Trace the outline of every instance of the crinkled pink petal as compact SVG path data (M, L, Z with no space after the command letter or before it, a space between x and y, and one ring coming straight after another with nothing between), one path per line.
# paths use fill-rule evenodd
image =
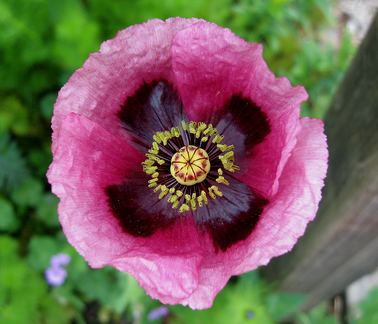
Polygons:
M71 244L94 266L102 266L124 251L128 246L123 244L121 239L124 235L121 231L115 218L111 217L106 199L104 188L110 183L119 182L128 174L128 169L141 159L141 155L120 138L113 135L98 125L85 117L72 113L61 120L59 137L55 139L56 148L52 164L49 169L48 176L49 181L52 186L52 191L60 198L59 211L59 217L64 231Z
M268 263L270 259L290 251L305 230L308 223L313 220L316 214L327 169L328 153L326 139L323 129L323 121L314 119L304 118L300 120L300 130L298 134L296 145L284 168L280 178L278 191L271 199L270 203L264 212L259 223L248 239L237 244L222 254L212 254L210 250L201 264L198 289L194 291L187 302L190 307L197 309L210 307L215 296L225 285L230 276L246 272Z
M174 18L166 21L155 19L142 24L132 26L119 32L115 38L107 41L102 44L99 52L91 54L83 66L74 73L66 84L60 91L55 107L52 126L54 131L53 138L58 135L62 118L70 112L79 113L100 124L111 133L126 136L119 127L115 127L119 122L116 114L127 97L133 94L142 83L163 78L172 82L171 55L171 44L173 36L180 30L201 21L197 19L184 19Z
M247 182L265 196L269 196L275 193L278 187L278 179L290 153L295 144L298 128L300 103L307 98L307 94L302 86L292 87L286 78L276 78L267 66L262 56L262 46L254 43L249 43L238 37L229 30L207 22L200 22L177 33L173 40L172 49L172 63L178 86L187 113L193 120L207 120L210 115L216 113L233 94L240 94L250 99L267 114L272 130L262 144L256 147L248 169L238 175L245 181L247 175Z
M271 199L270 203L265 209L260 221L250 237L239 245L247 248L247 252L235 268L235 273L241 273L268 263L271 258L290 251L299 238L304 232L308 223L313 220L316 214L321 197L321 191L327 171L328 157L327 143L322 120L303 118L300 121L301 128L297 136L297 142L284 168L280 178L278 191ZM233 254L233 250L228 253Z
M102 267L106 265L112 265L121 270L132 274L153 298L157 298L166 303L177 303L188 298L197 287L199 263L202 257L197 230L192 220L178 222L176 226L159 232L148 238L137 238L124 233L110 210L104 188L111 184L120 183L130 176L130 168L140 164L144 156L134 150L123 138L112 134L94 122L83 116L72 113L62 119L59 135L55 140L56 147L53 160L48 173L48 179L52 186L52 191L60 198L59 209L59 218L68 240L89 263L92 267Z

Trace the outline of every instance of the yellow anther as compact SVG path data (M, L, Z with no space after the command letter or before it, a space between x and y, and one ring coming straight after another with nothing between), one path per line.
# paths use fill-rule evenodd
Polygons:
M162 132L157 132L153 137L156 142L160 144L161 143L163 142L164 136Z
M159 174L160 173L156 172L154 173L153 173L151 177L154 178L158 178Z
M172 205L172 208L175 209L178 207L179 203L179 201L177 200L175 200Z
M161 199L167 195L169 190L168 189L164 184L161 188L161 193L159 195L159 199Z
M178 197L182 197L183 196L183 192L179 190L176 190L176 194Z
M197 198L198 206L201 207L203 206L203 197L202 196L198 196Z
M208 141L208 137L206 136L204 137L202 137L201 140L203 142L207 142Z
M223 195L223 193L219 190L217 186L214 185L211 187L213 191L217 196L222 197Z
M207 196L205 191L203 189L201 192L201 197L202 197L205 204L209 203L208 202Z
M148 183L156 183L158 180L158 178L155 178L148 180Z
M155 193L159 191L161 189L162 185L158 185L154 190L153 188L153 192L155 192Z
M184 213L182 212L186 212L190 210L189 206L186 204L182 204L180 208L179 207L179 212Z
M149 160L153 160L157 162L160 165L164 164L164 160L160 159L156 156L152 154L148 153L144 154L146 155L146 158L147 156Z
M192 121L189 123L189 129L190 133L195 134L196 132L196 122Z
M212 142L215 143L219 143L223 140L224 136L222 135L217 135L213 138Z
M232 151L228 152L224 155L224 157L225 159L232 160L234 159L234 152Z
M212 130L213 132L213 125L211 124L209 124L206 129L205 129L203 133L204 135L208 135Z
M159 136L157 135L159 134L157 134L153 135L153 137L154 141L158 143L159 145L161 142L161 140Z
M146 159L146 160L142 162L142 165L147 166L152 166L155 162L155 161L150 159Z
M188 194L186 194L185 197L186 203L190 202L191 198L192 197Z
M158 185L157 184L156 182L153 182L148 184L148 188L152 188Z
M207 128L207 125L205 123L201 122L199 122L197 127L196 138L199 138L201 133Z
M173 187L172 186L169 190L169 191L171 194L175 193L175 188Z
M168 140L171 138L171 133L168 131L164 131L163 133L162 131L162 137L164 147L166 145L167 145Z
M212 136L217 134L218 133L217 129L213 128L214 129L210 130L209 135Z
M234 145L218 144L217 145L217 146L222 152L234 150Z
M172 136L172 135L170 131L164 131L164 135L167 139L167 140L173 137Z
M195 211L196 209L196 204L197 202L195 198L193 200L193 197L190 201L190 205L192 210Z
M176 195L172 195L168 198L168 202L174 203L175 202L179 199L178 198Z
M157 166L147 166L149 167L144 167L143 169L146 174L150 175L154 173L155 173L158 168Z
M153 142L152 145L153 149L158 152L159 151L159 147L157 142Z
M219 176L216 180L217 183L221 183L227 185L229 185L229 181L224 178L223 176Z
M187 125L183 119L181 122L182 129L185 131L187 131L188 128Z
M239 167L233 164L234 160L234 153L235 152L231 151L222 156L218 156L221 161L225 169L231 172L233 172L240 169L239 168Z
M213 192L213 191L212 187L209 187L208 190L209 195L212 199L216 199L216 196Z
M171 129L171 133L172 137L180 137L181 134L179 128L177 127L172 127Z
M223 170L221 168L217 168L219 169L217 170L219 175L223 175Z

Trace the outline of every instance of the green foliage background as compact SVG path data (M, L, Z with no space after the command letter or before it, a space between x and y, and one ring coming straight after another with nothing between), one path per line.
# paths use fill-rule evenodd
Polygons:
M343 35L339 45L321 42L322 31L335 24L332 12L332 2L325 0L200 0L139 1L103 0L0 0L0 323L145 323L150 310L160 304L148 298L135 281L127 275L111 269L91 270L83 260L67 243L60 228L56 212L57 198L51 194L45 176L50 160L50 122L54 102L58 91L75 69L82 65L89 53L98 50L101 41L115 36L118 30L151 18L167 18L172 16L201 17L231 29L245 39L264 43L266 61L276 74L288 76L293 83L305 85L311 98L303 107L303 114L320 117L324 115L331 96L353 53L353 47L347 34ZM196 312L180 306L170 307L170 314L164 323L275 323L290 311L296 309L303 299L300 295L275 293L254 272L234 280L221 292L211 310ZM61 252L69 254L72 260L68 267L68 278L62 286L54 288L48 286L43 275L53 255ZM319 323L327 317L320 309L315 315L301 315L298 320L304 323ZM364 308L374 307L367 303Z

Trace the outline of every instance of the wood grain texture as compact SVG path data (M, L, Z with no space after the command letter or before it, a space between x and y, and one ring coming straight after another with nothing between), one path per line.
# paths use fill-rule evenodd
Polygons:
M280 290L302 292L308 294L308 299L303 309L307 309L341 291L350 283L361 276L374 270L378 265L378 14L377 14L348 71L332 103L325 121L330 153L329 168L322 200L317 218L309 227L305 235L291 252L274 260L262 271L269 282L275 282Z

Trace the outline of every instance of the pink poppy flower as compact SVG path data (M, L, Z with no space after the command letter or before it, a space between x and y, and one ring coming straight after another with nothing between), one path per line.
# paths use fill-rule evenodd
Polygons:
M228 30L202 20L174 18L165 21L153 20L121 30L114 39L104 42L98 52L90 55L84 66L76 71L59 93L53 116L53 161L47 175L53 191L60 199L59 210L60 222L69 241L94 268L109 265L133 275L150 296L168 304L183 304L198 309L210 307L215 297L231 276L249 271L290 250L305 230L307 223L315 217L327 168L327 148L322 121L300 117L300 103L308 97L302 86L292 87L286 78L276 78L263 60L261 45L244 41Z

